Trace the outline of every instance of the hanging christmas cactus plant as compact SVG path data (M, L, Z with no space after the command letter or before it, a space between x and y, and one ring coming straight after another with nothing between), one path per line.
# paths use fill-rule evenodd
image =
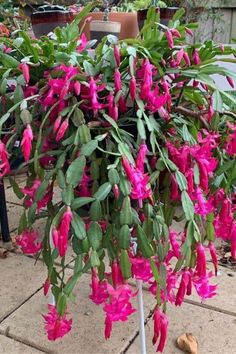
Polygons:
M57 28L53 35L36 40L20 30L16 39L2 38L0 58L1 84L1 108L0 177L9 174L12 159L23 154L25 162L18 169L28 166L28 179L25 187L20 190L12 176L11 182L15 191L24 201L24 212L20 220L17 243L25 254L41 254L48 270L43 293L52 292L55 302L49 305L49 312L44 317L48 338L53 341L71 330L70 303L74 288L83 273L91 273L91 288L90 299L104 311L106 339L110 337L114 322L127 320L135 310L132 300L138 293L130 284L129 279L140 280L147 284L157 302L153 313L154 329L153 343L161 353L165 344L168 327L168 304L178 306L195 290L203 301L216 295L213 273L207 270L206 253L210 253L217 274L217 260L214 245L215 236L231 241L232 258L236 259L235 189L236 169L236 133L235 114L230 111L230 104L236 102L232 95L217 88L211 75L217 73L232 85L236 74L217 65L216 61L231 50L210 42L193 46L185 44L185 36L195 26L179 24L182 10L177 12L169 27L159 24L158 13L151 7L144 27L137 39L118 42L115 37L109 36L92 51L92 44L78 31L78 22L91 10L88 5L72 23L64 28ZM39 235L33 224L41 217L47 217L44 235ZM73 250L73 272L64 272L68 261L67 252Z

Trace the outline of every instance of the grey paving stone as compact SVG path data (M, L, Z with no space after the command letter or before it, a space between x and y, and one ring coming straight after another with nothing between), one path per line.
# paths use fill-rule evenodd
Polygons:
M20 218L23 213L23 207L19 205L16 205L8 203L7 204L8 220L10 232L18 228Z
M43 352L41 351L40 351L36 349L19 342L12 339L8 337L1 335L0 336L0 353L3 354L39 354Z
M35 264L35 260L30 258L23 255L18 254L8 253L8 257L4 259L0 259L0 267L1 271L0 284L0 320L17 307L21 305L25 300L37 291L42 285L46 276L46 272L41 261Z
M47 311L46 300L42 295L38 293L34 296L15 312L0 324L0 329L3 330L9 327L9 334L13 337L22 341L26 340L35 346L44 350L49 350L54 352L52 353L69 354L75 353L82 354L106 354L119 353L119 349L127 345L132 340L138 329L138 321L137 314L133 315L127 323L118 323L114 324L112 336L109 340L105 340L103 334L104 315L102 308L92 303L88 296L90 291L89 286L90 275L84 275L76 291L77 299L75 304L70 304L68 310L73 318L73 327L70 333L61 340L54 342L48 341L44 332L42 314ZM154 305L152 297L147 293L145 295L145 315L147 316Z
M186 333L191 333L198 338L199 346L199 353L204 354L232 354L236 353L236 342L235 338L236 324L236 318L232 316L199 307L199 306L187 304L186 303L180 308L172 307L168 307L169 327L168 338L164 352L164 354L179 354L184 353L176 347L176 340L179 335ZM152 347L153 327L152 319L150 319L146 326L147 353L151 354L156 352L157 345ZM140 353L140 338L138 336L125 354L136 354Z

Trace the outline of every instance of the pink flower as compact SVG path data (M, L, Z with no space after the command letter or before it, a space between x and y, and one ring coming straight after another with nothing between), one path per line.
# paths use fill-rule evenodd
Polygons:
M121 271L121 270L117 261L115 260L114 260L111 265L111 273L113 285L115 288L123 284L123 277Z
M73 215L69 206L67 209L64 213L60 222L58 230L58 243L57 247L59 252L60 257L64 257L66 253L68 245L68 239L70 227L71 222L73 218Z
M114 192L114 196L117 200L119 198L120 192L119 188L117 184L114 184L112 188L113 194Z
M216 294L217 285L210 284L209 282L209 278L212 277L212 273L210 271L210 273L204 276L194 279L193 278L193 283L198 294L202 299L202 301L206 300L206 299L214 297Z
M76 49L77 52L81 53L86 47L88 43L86 36L84 33L82 33L79 40L79 45Z
M178 306L180 306L182 303L186 294L188 287L189 282L191 282L191 280L190 273L188 271L184 271L182 275L181 281L179 287L176 297L175 305Z
M169 237L172 248L174 255L177 259L179 259L181 255L181 251L180 246L176 239L177 235L175 234L177 233L172 230L169 230Z
M60 126L60 128L59 128L56 136L56 140L57 142L61 140L64 136L64 135L68 128L69 124L69 123L68 119L65 119Z
M236 260L236 222L234 222L232 227L231 236L230 234L231 246L231 256L233 260Z
M191 66L190 58L189 57L188 53L184 51L183 57L185 61L187 66Z
M210 251L211 258L215 269L215 274L217 277L218 267L218 263L216 251L214 244L210 241L208 245L208 247Z
M43 289L44 295L45 297L47 295L50 287L50 280L51 279L47 278L43 285Z
M167 40L168 45L171 50L174 46L174 43L173 36L170 30L167 29L167 31L165 33Z
M151 198L151 191L149 187L148 188L149 177L141 172L139 169L134 167L130 165L129 161L125 158L122 159L122 164L128 179L131 182L132 186L131 194L130 195L132 199L137 199L139 203L140 207L142 204L142 200L147 198Z
M24 202L25 206L29 207L33 204L35 196L35 194L41 184L41 182L40 180L36 178L32 183L32 185L31 186L27 186L21 189L21 190L25 195L28 198L25 198ZM46 207L50 200L51 202L52 198L52 191L50 187L51 186L49 186L44 194L41 199L37 201L37 211L39 211L43 208Z
M19 65L19 69L22 70L23 76L26 83L27 84L28 84L30 80L29 65L26 63L22 63Z
M145 282L149 281L153 276L150 265L149 261L147 259L139 257L131 257L130 260L131 264L131 268L133 277L137 279L142 280Z
M120 72L116 67L115 71L114 78L115 91L120 91L122 89L121 76Z
M106 339L110 337L112 328L112 322L119 321L127 321L129 316L136 311L132 306L130 299L136 295L136 293L133 293L129 285L127 284L118 286L115 290L110 284L107 284L107 288L109 296L109 303L106 303L103 308L106 314L105 327L105 337Z
M10 168L9 159L8 161L9 156L8 152L7 152L5 144L0 140L0 177L2 177L6 175L10 170Z
M76 95L79 96L81 91L81 83L79 81L75 81L74 84L74 90Z
M188 35L193 36L193 32L190 28L186 27L185 26L185 30Z
M114 47L114 55L117 67L121 66L120 65L120 53L119 48L116 44Z
M62 337L68 333L71 329L72 323L72 319L68 320L65 313L62 317L62 315L59 315L57 311L55 306L51 305L48 305L49 312L45 315L43 315L43 317L45 321L45 329L47 332L48 339L51 340L55 341L57 339Z
M206 275L206 259L204 246L200 243L198 243L196 247L197 256L196 263L196 274L200 277L205 277Z
M136 96L136 81L135 77L132 77L130 81L129 88L130 92L130 96L133 101L135 100Z
M42 246L42 242L38 240L39 236L37 231L31 230L25 230L18 236L16 240L17 244L21 247L22 252L25 254L29 254L33 255L37 253L41 250Z
M200 215L205 216L213 211L212 199L211 201L209 198L208 202L205 198L203 194L201 189L198 187L197 186L195 194L197 202L195 205L195 212L199 214Z
M61 124L62 118L61 116L58 116L54 123L53 128L53 133L56 133L58 130Z
M235 87L233 79L231 77L227 76L226 78L230 86L233 88Z
M195 65L199 65L201 62L201 61L198 50L196 49L195 48L192 56L193 61Z
M98 305L104 303L107 299L109 296L107 289L107 281L105 280L100 281L98 277L97 273L95 269L92 269L92 283L90 286L92 290L91 296L90 294L89 297L94 303Z
M137 154L136 163L136 168L140 170L143 174L144 172L144 166L146 157L148 150L146 143L142 142L140 146Z
M25 161L29 161L29 160L31 153L32 148L33 134L30 124L27 124L27 126L24 131L23 133L23 137L21 143L22 150L24 157Z
M153 346L157 341L160 336L160 340L157 348L157 352L163 352L167 336L168 324L168 320L166 315L162 312L157 307L153 315L154 327L154 334L152 342L153 342Z

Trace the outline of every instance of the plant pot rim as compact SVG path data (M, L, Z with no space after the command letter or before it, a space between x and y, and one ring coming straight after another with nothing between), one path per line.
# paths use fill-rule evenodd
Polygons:
M107 20L109 21L99 20L93 20L89 23L91 24L92 23L103 24L107 23L112 24L119 24L121 23L117 21L113 21Z

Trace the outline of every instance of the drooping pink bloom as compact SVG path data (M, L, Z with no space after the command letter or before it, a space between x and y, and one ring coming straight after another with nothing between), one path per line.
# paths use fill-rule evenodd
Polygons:
M66 317L66 314L62 315L62 316L57 313L56 307L52 305L48 305L48 309L49 311L46 315L42 315L45 321L45 329L47 332L48 339L51 340L55 341L57 339L62 337L68 333L71 329L72 323L72 319L68 320Z
M107 98L108 102L108 112L109 116L115 120L116 122L118 118L118 109L113 92L111 92L108 96Z
M222 43L219 47L222 53L224 53L225 49L225 47Z
M189 56L187 52L185 50L183 56L183 57L185 61L187 66L191 66L191 64Z
M79 81L75 81L74 84L74 90L76 95L79 96L81 91L81 83Z
M225 149L227 153L231 156L234 156L236 153L236 125L230 125L230 127L229 127L232 131L233 132L229 133L227 141L226 149Z
M66 253L68 246L68 239L70 227L71 222L73 218L73 215L71 210L70 207L67 207L67 209L64 213L61 219L58 230L58 249L60 257L64 257Z
M148 175L143 174L139 169L132 166L126 158L122 158L122 164L128 179L131 182L132 186L131 194L130 195L132 199L137 199L139 203L140 207L142 205L142 201L147 198L151 198L151 190L148 186L149 179Z
M76 49L76 51L80 53L83 52L83 51L86 47L88 43L86 36L84 33L82 33L79 40L79 45Z
M152 341L153 345L155 345L159 337L160 337L160 340L157 348L157 352L163 352L164 349L167 336L168 324L168 320L166 315L162 312L161 312L159 308L156 308L154 314L153 313L154 329L154 335Z
M149 260L139 257L130 257L131 267L132 274L135 279L143 280L145 282L149 281L153 276L151 269Z
M206 259L204 246L200 243L198 243L196 247L197 256L196 261L196 273L199 277L203 277L206 276Z
M6 175L10 170L9 157L9 155L6 148L5 144L0 140L0 177L2 177Z
M170 30L167 29L166 33L165 31L165 37L166 35L168 45L171 50L174 46L174 43L173 36Z
M40 179L36 178L32 183L32 185L30 186L26 186L20 190L24 193L24 194L26 197L24 201L24 205L28 207L30 207L33 203L35 198L35 194L41 184L42 183ZM37 211L40 211L41 209L46 207L50 200L51 201L52 200L52 196L53 196L52 190L50 186L48 186L48 187L44 194L40 200L37 200Z
M44 295L45 297L47 295L50 287L50 280L51 279L47 278L44 283L43 285L43 289Z
M29 254L33 255L39 252L42 248L42 243L43 242L39 241L39 236L37 231L33 230L25 230L17 237L16 241L17 243L21 248L22 252L25 254Z
M233 88L235 87L233 79L231 77L227 76L226 78L230 86Z
M142 142L140 146L137 154L136 163L136 168L138 168L143 174L144 172L144 166L146 157L148 150L146 143Z
M55 121L53 127L53 133L56 133L58 130L61 124L62 119L63 118L59 115Z
M213 211L213 201L210 199L207 201L204 196L202 190L198 187L197 186L195 193L196 200L197 202L195 205L195 212L199 214L200 215L205 216Z
M236 221L235 221L232 226L231 235L230 234L231 246L231 256L233 260L236 260Z
M169 230L169 237L173 252L175 257L178 259L180 258L181 252L180 246L176 239L177 237L176 232L172 231L174 230Z
M31 124L27 124L26 128L24 129L23 136L21 143L22 150L25 161L29 161L29 160L31 153L32 148L33 134L32 129L30 125Z
M97 270L93 268L92 271L92 282L90 286L92 291L91 295L89 295L89 297L94 303L98 305L104 303L107 299L109 296L107 289L107 281L105 280L100 281L96 271Z
M89 103L83 106L89 110L92 110L94 114L94 116L97 116L99 110L103 108L104 106L103 104L99 102L98 92L102 91L104 89L105 85L105 84L99 85L101 86L98 85L93 77L90 77L89 80L89 86L86 91L86 94L82 94L82 98L85 99L89 99Z
M202 299L202 301L206 300L206 299L214 297L216 294L217 285L214 285L209 283L209 278L211 278L213 274L210 272L204 276L195 278L193 278L193 283L196 290L198 294Z
M177 38L181 38L181 35L179 31L175 28L171 28L170 31L172 33L173 37Z
M185 28L186 33L192 37L193 36L193 32L190 28L186 27Z
M231 208L231 201L229 198L225 198L222 203L222 205L219 214L215 219L214 221L214 225L216 236L221 238L224 240L229 240L232 228L233 220L234 219L233 214Z
M117 200L119 198L120 192L119 188L117 184L114 184L112 188L113 194L114 192L114 196Z
M114 47L114 55L117 67L121 66L120 65L120 51L118 46L116 44Z
M170 198L173 200L180 200L180 196L179 189L176 179L174 175L171 175L171 179L170 192Z
M118 286L123 284L123 278L120 267L117 261L115 260L114 260L111 265L111 275L114 288L118 287Z
M183 271L183 272L181 280L178 291L176 297L175 305L180 307L184 300L184 298L187 292L189 281L191 282L190 273L187 271Z
M27 84L29 83L30 79L29 65L26 63L22 63L19 65L19 69L22 70L23 76L26 83Z
M53 243L55 248L58 248L59 236L58 230L53 226L52 231L52 237Z
M56 139L55 139L58 143L64 136L66 131L67 131L69 124L69 123L68 119L65 119L60 126L57 132Z
M172 143L168 142L167 141L166 145L171 159L178 167L183 174L187 171L190 166L189 160L190 154L190 148L187 146L180 147L176 148Z
M208 245L208 247L210 251L211 258L215 269L215 274L217 277L218 267L218 263L216 251L214 244L210 241Z
M130 81L129 88L130 92L130 96L133 101L135 100L136 96L136 81L135 77L132 77Z
M121 90L122 88L121 75L119 69L116 68L115 70L114 77L114 82L115 90L116 92Z
M106 303L103 308L106 314L105 325L105 337L106 339L110 337L112 328L112 322L119 321L127 321L129 316L136 311L132 306L130 299L136 295L131 289L131 288L128 284L120 285L115 289L109 284L107 284L107 288L109 296L109 302Z
M201 61L198 50L196 49L195 48L192 56L193 61L195 65L199 65L201 62Z

